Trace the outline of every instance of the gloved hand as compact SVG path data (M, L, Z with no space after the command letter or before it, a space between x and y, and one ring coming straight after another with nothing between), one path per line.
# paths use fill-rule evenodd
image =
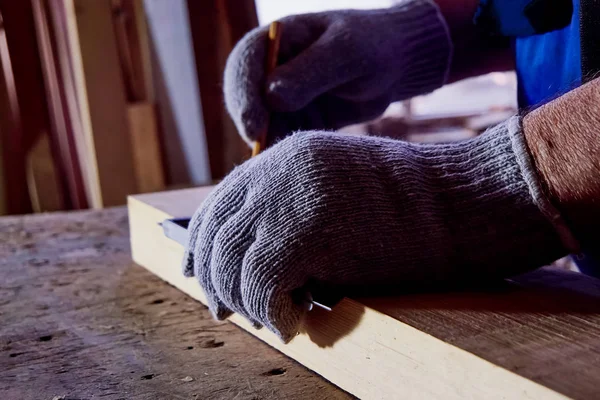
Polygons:
M282 19L282 35L279 56L279 65L269 77L264 75L267 43L268 27L257 28L245 36L234 48L227 61L224 77L224 92L226 106L239 131L248 143L254 141L267 123L270 111L272 116L267 140L269 144L297 130L335 129L354 123L371 119L381 114L391 102L410 98L439 88L446 82L451 59L452 45L446 24L436 5L431 0L408 0L400 5L380 10L345 10L293 16Z
M514 118L471 140L445 145L420 145L374 137L354 137L321 132L295 134L238 167L222 181L200 207L191 221L184 272L188 276L196 276L207 295L210 309L217 318L226 318L231 311L240 313L258 326L263 325L287 342L296 334L305 309L292 296L310 281L339 285L360 285L434 283L463 278L478 279L509 276L543 265L567 253L547 215L550 208L542 196L529 161L518 118Z

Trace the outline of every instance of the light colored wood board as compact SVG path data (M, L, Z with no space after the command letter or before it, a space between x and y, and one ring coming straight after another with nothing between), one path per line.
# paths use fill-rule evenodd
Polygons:
M51 17L48 12L50 8L47 0L32 1L32 8L35 24L37 41L46 92L46 99L49 117L49 134L55 149L55 163L58 167L68 201L69 207L75 209L88 209L87 198L74 139L74 133L70 116L66 109L66 99L62 75L59 71L59 64L69 60L61 60L57 56L58 49L57 44L62 38L55 35L51 27Z
M15 400L85 399L170 400L284 400L349 400L353 398L307 369L229 323L213 320L204 306L131 261L126 207L103 210L31 215L0 218L0 399Z
M49 0L49 8L53 26L59 67L62 78L62 87L65 97L65 106L73 132L73 139L82 176L88 206L97 209L102 207L102 201L95 153L91 129L91 123L79 44L73 0Z
M165 180L164 169L161 154L161 148L157 125L157 118L154 105L150 103L142 102L128 105L128 117L134 162L134 166L138 190L141 193L156 192L165 189Z
M140 53L137 50L138 44L134 22L135 18L132 12L130 2L122 0L112 0L113 22L117 44L117 48L121 65L121 69L126 89L128 103L129 102L145 101L145 95L142 79L143 75L139 68L139 63L134 61L135 55Z
M151 59L150 40L147 17L145 11L144 4L144 0L128 0L131 2L135 18L135 26L137 34L139 54L139 61L143 75L143 82L145 90L145 100L152 103L156 102L153 77L153 67Z
M90 116L92 134L103 206L120 205L126 203L126 196L137 192L132 151L128 128L127 111L124 83L120 67L115 34L113 26L111 4L111 0L75 0L74 4L85 83Z
M92 122L84 72L81 45L77 28L77 21L74 0L64 0L65 22L65 27L67 38L69 58L72 67L74 90L74 104L72 99L70 105L71 109L77 108L81 127L81 135L76 135L76 145L82 168L85 172L86 186L89 201L92 207L98 209L104 206L100 181L97 158L93 134Z
M600 333L600 286L597 281L578 274L568 273L564 276L553 271L542 270L520 278L518 283L485 292L434 294L413 294L384 299L341 300L332 313L317 311L310 312L303 333L286 346L265 330L256 331L237 315L231 316L231 321L353 394L366 398L512 398L546 399L563 397L590 398L597 394ZM200 188L129 197L132 252L135 261L168 282L201 302L206 301L195 279L183 277L179 270L184 248L164 237L158 223L166 218L190 216L211 188ZM557 285L557 281L570 283Z
M27 182L33 209L36 213L65 210L64 200L50 146L48 134L42 134L27 156Z
M129 102L154 102L153 86L151 81L152 75L148 37L148 32L142 0L112 0L113 8L114 23L122 69L125 78Z
M190 217L202 201L212 191L212 186L205 186L203 187L198 187L167 191L156 193L140 194L129 198L129 201L135 200L145 204L157 210L163 211L168 218L177 217Z

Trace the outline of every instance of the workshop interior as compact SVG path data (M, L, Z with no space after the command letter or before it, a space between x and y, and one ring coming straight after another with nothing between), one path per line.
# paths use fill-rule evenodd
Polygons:
M462 230L473 231L472 243L497 233L484 208L455 202L456 187L487 188L488 180L406 194L406 208L381 215L367 210L340 216L352 226L343 232L327 226L339 203L331 202L311 226L305 217L284 217L312 207L312 201L282 203L297 186L304 194L319 188L311 179L276 181L284 173L272 165L285 162L273 155L291 139L267 137L282 122L269 116L257 137L241 131L247 114L236 117L225 80L237 45L262 28L260 62L264 59L264 78L295 58L283 43L313 35L339 12L379 14L423 2L443 10L452 0L383 0L0 0L0 397L10 399L470 399L600 399L600 280L585 273L583 255L567 252L521 274L474 285L462 275L449 287L438 288L444 270L433 271L435 287L421 290L416 280L397 287L394 273L383 271L387 285L364 288L359 283L371 281L368 274L345 279L358 264L375 270L379 257L367 258L392 220L420 201L431 205L408 234L397 236L407 242L418 236L425 266L438 250L461 243L448 253L448 260L462 260ZM364 120L323 127L327 138L350 137L358 143L406 143L405 154L436 147L484 142L502 126L544 107L522 106L529 89L522 81L550 68L531 61L529 76L518 64L521 56L543 51L524 44L524 38L564 34L581 14L581 41L600 17L600 7L595 0L480 0L471 21L489 46L518 54L510 64L462 79L449 79L455 64L448 64L443 84L408 98L393 95L383 108ZM265 259L295 277L297 265L346 262L344 287L324 268L315 272L289 296L298 315L290 336L282 331L285 317L275 313L293 306L266 301L247 312L250 303L264 294L245 293L279 278L280 271L262 281L244 269L250 258ZM230 228L238 237L266 223L268 211L293 227L280 229L271 246L281 253L271 257L269 248L249 247L262 237L255 233L243 244L218 243ZM384 190L376 205L394 196L392 186L358 179L385 168L369 160L365 171L335 175L342 187ZM224 201L236 178L251 176L238 187L261 181L252 166L264 165L264 176L273 178L268 187ZM207 272L206 265L245 251L242 275L226 276L229 265ZM255 224L215 227L256 200ZM498 181L507 182L514 177L507 157L472 169L474 175L498 166ZM479 219L459 220L458 227L430 213L456 211L462 206ZM566 60L575 57L571 41L552 56L557 70L570 74ZM503 204L522 183L509 182L497 201L511 226L512 210ZM551 192L544 184L523 189L545 213L551 207L535 196ZM363 235L369 251L334 252L355 237ZM305 29L292 27L295 15L316 13L318 24ZM361 204L363 197L341 189L322 196ZM544 236L532 228L538 221L532 216L518 233L531 232L522 244ZM576 58L584 67L599 59L600 45ZM389 70L383 68L364 82L385 86ZM460 167L436 172L435 181L462 173ZM366 54L375 54L389 42L373 39ZM317 244L296 258L295 245L313 241ZM452 57L477 57L455 43ZM593 83L594 73L582 74L573 87ZM486 256L511 261L511 255L494 248ZM600 103L584 106L598 123ZM455 38L464 33L454 29L449 16L445 33ZM554 81L534 86L541 93L557 87ZM455 163L477 157L470 146ZM331 241L317 237L314 232L340 233ZM305 120L284 134L302 135ZM375 226L367 236L353 220ZM283 240L295 226L306 235ZM569 241L562 229L553 250ZM587 42L600 43L597 26ZM260 93L278 88L261 81ZM226 290L240 284L239 299ZM329 156L314 162L327 170ZM562 225L557 211L549 227ZM353 87L343 100L359 98ZM331 51L331 57L344 57L345 51ZM205 243L212 228L215 244ZM374 26L361 32L376 37ZM526 173L513 179L536 180ZM349 88L329 86L334 94ZM552 102L567 90L546 97ZM485 258L484 241L477 255ZM425 29L417 18L413 29ZM418 67L429 72L430 61ZM499 242L512 235L498 233ZM400 225L412 226L407 216ZM479 32L484 24L492 33Z

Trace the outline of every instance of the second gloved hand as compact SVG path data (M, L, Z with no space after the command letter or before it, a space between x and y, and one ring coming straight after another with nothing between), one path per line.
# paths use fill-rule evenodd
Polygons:
M452 46L447 26L437 6L431 0L409 0L391 8L376 10L342 10L293 16L282 19L282 34L278 65L270 77L264 75L266 56L268 27L257 28L245 36L235 47L228 59L224 77L224 91L226 106L239 131L247 142L253 142L266 125L270 114L272 119L267 140L269 144L297 130L334 129L374 118L381 114L392 101L399 101L429 92L445 84L451 60Z
M361 285L435 283L467 278L473 280L510 276L545 264L567 253L557 234L541 209L546 209L529 162L518 119L516 117L471 140L447 145L419 145L374 137L350 137L323 132L300 133L286 139L237 168L221 182L196 212L189 226L190 235L184 269L186 276L196 276L207 295L210 309L217 318L224 318L233 310L258 325L264 325L286 342L295 336L306 308L295 302L293 294L306 288L308 282L315 281L338 285Z

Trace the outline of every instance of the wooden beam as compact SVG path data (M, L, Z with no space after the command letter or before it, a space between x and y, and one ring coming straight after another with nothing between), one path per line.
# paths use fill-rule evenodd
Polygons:
M9 128L0 133L3 137L3 154L4 169L11 172L5 175L8 214L28 213L32 210L27 188L25 157L43 132L49 132L49 121L44 82L40 61L31 1L0 0L0 12L2 16L3 35L0 39L0 53L4 83L8 96L1 95L3 101L9 101L2 106L3 110L9 110L9 114L1 118ZM53 154L57 153L53 147Z
M102 199L92 132L90 115L83 68L73 0L49 0L49 12L52 22L57 55L63 93L65 114L73 133L72 134L88 206L95 208L102 208Z
M51 139L57 149L56 170L63 178L67 195L63 202L68 208L79 209L88 209L88 203L75 142L75 134L68 111L65 87L63 83L63 76L60 72L59 60L55 57L58 49L57 44L62 38L55 35L55 31L51 29L48 0L32 0L32 6L43 74L48 107ZM68 60L64 59L60 61L67 64Z
M144 6L144 0L128 0L129 7L134 18L134 22L135 32L131 34L136 37L137 43L137 52L135 55L141 73L145 95L144 100L152 103L156 102L153 75L153 69L151 53L150 36L147 19Z
M158 132L156 109L152 103L143 102L128 105L128 116L134 162L134 166L139 193L155 192L165 189L165 178L161 154L161 147Z
M112 0L115 34L117 39L119 58L127 92L127 98L129 102L151 101L152 95L151 82L147 79L151 76L150 57L147 28L142 3L138 0Z
M120 205L125 203L127 195L137 192L130 135L128 122L125 90L118 53L112 14L112 4L110 0L74 0L74 9L77 26L85 88L90 118L90 126L103 206Z
M115 32L117 39L121 68L127 92L127 110L130 134L132 145L134 169L139 193L145 193L165 190L165 178L156 110L153 100L154 92L151 80L151 64L148 33L143 5L140 0L112 0Z
M27 188L25 162L26 150L23 142L24 136L14 77L10 55L3 22L0 28L0 159L2 166L2 205L2 214L17 214L31 212L32 208ZM0 21L3 19L0 14Z
M227 57L235 44L244 34L257 25L257 19L254 0L241 0L207 1L188 0L187 3L202 107L201 111L205 128L211 172L213 180L221 179L237 164L244 160L249 154L249 150L238 134L234 124L225 110L222 89L223 74Z
M359 398L496 399L537 399L592 398L597 397L600 372L600 281L570 272L543 269L515 279L491 291L432 294L410 294L391 298L343 299L330 313L316 309L310 312L300 335L285 346L266 329L256 330L237 314L229 318L232 322ZM195 278L184 278L179 267L183 256L183 247L165 237L158 223L169 218L190 216L212 189L208 187L130 197L128 202L133 260L203 304L207 301Z
M65 203L62 192L60 189L59 173L56 167L52 156L49 135L43 133L38 140L27 156L27 183L29 188L29 192L34 212L39 213L65 210Z

